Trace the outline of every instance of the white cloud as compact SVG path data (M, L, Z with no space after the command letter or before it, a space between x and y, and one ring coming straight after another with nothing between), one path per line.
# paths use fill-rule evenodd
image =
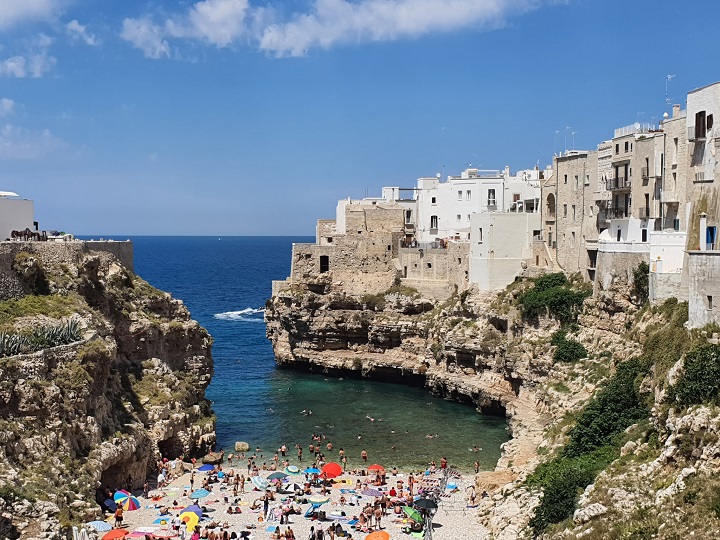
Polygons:
M9 28L15 25L29 20L48 19L53 18L64 2L61 0L0 0L0 28L5 29Z
M170 56L170 47L167 41L164 39L162 29L153 23L149 18L135 19L126 18L123 22L123 28L120 36L125 40L129 42L139 49L142 50L146 57L157 59Z
M193 5L186 15L166 21L165 28L167 34L173 37L188 37L206 41L218 47L227 47L245 33L245 20L249 5L247 0L204 0Z
M23 56L21 55L11 57L4 60L0 60L0 77L10 77L23 78L28 77L37 78L41 77L55 66L56 62L56 58L52 56L48 55L47 51L41 51L36 53L30 53Z
M336 44L372 41L385 41L468 28L487 29L501 25L506 16L527 11L538 6L539 0L363 0L356 3L345 0L316 0L311 13L296 15L292 21L267 26L260 39L260 48L281 56L288 55L297 56L305 54L307 50L315 47L328 48Z
M0 159L5 160L30 160L41 159L55 152L63 150L67 148L67 144L61 139L53 135L49 130L35 131L10 124L6 124L0 130Z
M66 25L66 30L71 37L76 41L80 40L90 46L96 46L100 45L99 40L94 35L87 32L87 27L79 23L76 18Z
M14 113L15 101L11 99L4 97L0 99L0 117L8 116Z

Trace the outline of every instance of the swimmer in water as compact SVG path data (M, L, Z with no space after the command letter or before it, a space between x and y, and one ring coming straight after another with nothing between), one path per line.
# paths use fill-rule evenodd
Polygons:
M368 415L366 415L367 420L368 419L372 422L374 422L375 419L372 417Z

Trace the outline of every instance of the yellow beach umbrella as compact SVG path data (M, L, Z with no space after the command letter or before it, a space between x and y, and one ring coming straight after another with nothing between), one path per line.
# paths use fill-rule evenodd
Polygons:
M199 522L199 516L195 513L190 511L188 512L184 512L179 515L181 522L186 524L187 531L190 532L194 531L195 527Z

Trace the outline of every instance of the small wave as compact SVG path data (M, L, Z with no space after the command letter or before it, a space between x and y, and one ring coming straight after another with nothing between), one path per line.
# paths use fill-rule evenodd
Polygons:
M259 315L264 313L264 309L258 308L247 308L237 311L231 311L215 314L214 318L222 320L249 322L264 322L263 317L252 316L255 315Z

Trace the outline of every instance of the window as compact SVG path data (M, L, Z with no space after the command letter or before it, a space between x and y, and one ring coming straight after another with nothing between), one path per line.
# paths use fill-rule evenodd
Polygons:
M469 214L467 214L467 222L470 222L471 218L471 215Z
M412 222L412 210L406 210L405 217L405 223L408 224Z
M574 222L576 219L576 205L572 205L572 218Z
M496 202L495 189L489 189L488 192L488 206L495 206Z
M564 177L564 184L567 184L567 174L565 174Z
M573 231L571 234L571 247L574 247L575 245L576 233Z
M471 200L471 190L466 190L466 200Z
M695 138L704 138L706 134L706 111L698 111L695 116Z
M459 222L461 221L461 216L462 215L458 214L456 216L456 221Z
M673 165L677 164L678 146L678 138L674 138L673 141L673 148L672 163Z
M320 273L324 273L329 271L329 256L325 255L321 255L319 260L320 266Z
M624 150L626 154L629 150L629 141L625 141L624 146Z
M575 175L575 190L577 190L579 186L579 176L577 175Z
M707 131L709 131L712 129L713 125L713 116L712 114L708 114L706 120Z
M462 190L458 190L457 195L458 193L458 200L461 201L462 199Z
M647 228L643 228L642 230L641 228L641 241L643 242L647 242L648 240L648 230Z
M585 181L584 185L587 186L591 185L590 184L590 175L586 175Z
M615 146L615 153L616 155L619 154L619 144L618 142Z
M483 229L481 228L480 227L478 232L479 234L478 239L478 243L482 243L483 241Z
M594 210L593 209L593 205L589 205L588 209L589 213L589 217L593 218L593 214Z
M430 269L432 268L432 263L430 262L425 263L427 264L427 268Z
M567 204L564 204L563 207L563 217L567 218L568 213L567 212Z
M438 227L438 218L436 215L432 215L430 218L430 228L433 229L437 229Z
M619 243L621 240L621 230L619 226L617 230L617 236L616 234L617 240Z
M431 204L436 204L436 197L432 197L431 200Z
M707 308L708 310L712 310L713 308L713 297L710 295L708 295L707 298Z
M333 238L331 237L327 237L327 243L331 243L333 242Z

